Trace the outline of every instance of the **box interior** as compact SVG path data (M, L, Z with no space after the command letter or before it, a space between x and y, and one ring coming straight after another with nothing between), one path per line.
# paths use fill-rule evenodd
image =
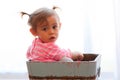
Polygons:
M84 59L81 61L94 61L98 55L96 54L84 54Z

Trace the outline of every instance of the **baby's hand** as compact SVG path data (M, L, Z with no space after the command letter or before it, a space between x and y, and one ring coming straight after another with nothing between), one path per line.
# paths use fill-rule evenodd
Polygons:
M78 52L72 52L72 59L75 61L79 61L83 60L84 56L82 53Z

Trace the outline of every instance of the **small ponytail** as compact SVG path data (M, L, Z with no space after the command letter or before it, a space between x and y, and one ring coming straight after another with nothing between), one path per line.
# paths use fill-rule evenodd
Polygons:
M54 5L52 9L54 10L57 9L61 9L59 7L55 6Z
M24 15L28 15L30 18L30 14L29 14L25 12L20 12L22 18L23 16Z

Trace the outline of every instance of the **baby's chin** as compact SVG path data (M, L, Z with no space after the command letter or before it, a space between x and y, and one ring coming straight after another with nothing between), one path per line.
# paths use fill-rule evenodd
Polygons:
M47 42L52 43L56 42L56 40L50 40Z

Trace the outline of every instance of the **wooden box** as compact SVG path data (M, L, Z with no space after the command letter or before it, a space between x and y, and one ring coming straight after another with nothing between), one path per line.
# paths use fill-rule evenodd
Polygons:
M100 63L101 55L97 54L92 54L88 53L90 54L84 54L84 59L82 61L66 62L39 62L27 61L27 66L29 78L31 80L98 80L98 78L100 75Z

